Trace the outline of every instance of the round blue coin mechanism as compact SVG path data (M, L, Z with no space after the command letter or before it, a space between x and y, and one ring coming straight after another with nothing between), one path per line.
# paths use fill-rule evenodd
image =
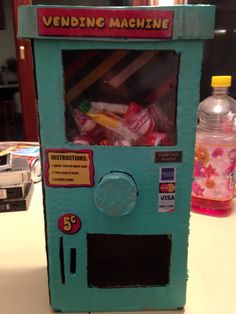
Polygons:
M126 173L116 171L118 172L112 172L102 177L94 193L94 197L95 203L98 209L104 214L111 217L118 217L126 215L130 213L134 208L136 204L137 194L137 186L132 176Z

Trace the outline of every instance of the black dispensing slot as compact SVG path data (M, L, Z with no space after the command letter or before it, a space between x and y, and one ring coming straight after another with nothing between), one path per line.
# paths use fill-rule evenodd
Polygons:
M70 272L73 274L77 273L76 272L76 250L75 248L71 248L70 251Z
M60 267L61 276L61 280L62 284L65 284L65 272L64 257L64 248L63 239L62 237L60 238L59 251Z
M87 255L88 263L88 273L87 278L89 287L109 288L130 287L164 286L169 284L172 240L171 235L131 235L87 234L87 243L88 251Z

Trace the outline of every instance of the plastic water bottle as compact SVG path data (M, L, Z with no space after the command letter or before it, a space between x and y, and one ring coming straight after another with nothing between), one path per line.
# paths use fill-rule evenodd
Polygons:
M211 83L213 90L211 96L202 101L199 105L198 113L199 123L197 128L196 137L194 167L194 179L192 189L192 211L213 216L225 216L230 213L232 206L232 201L234 194L234 187L236 170L236 101L228 95L228 89L231 85L231 76L213 76Z

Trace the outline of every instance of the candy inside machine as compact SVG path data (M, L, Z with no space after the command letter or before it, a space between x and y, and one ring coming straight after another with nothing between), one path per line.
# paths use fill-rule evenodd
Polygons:
M35 65L38 93L38 107L43 178L43 186L50 299L53 310L66 312L73 311L124 311L173 309L182 308L185 303L187 276L187 261L190 201L192 178L195 132L203 41L212 37L214 25L214 8L210 6L138 7L116 7L22 6L20 11L19 36L34 40Z
M179 61L179 54L171 50L135 50L93 49L87 50L63 51L63 64L64 68L67 134L68 141L77 144L113 146L176 146L176 98Z

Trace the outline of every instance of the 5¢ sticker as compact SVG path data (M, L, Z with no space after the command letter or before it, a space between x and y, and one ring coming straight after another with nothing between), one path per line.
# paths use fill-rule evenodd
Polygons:
M66 234L73 234L78 232L81 228L81 221L79 217L77 215L73 214L65 214L59 218L58 221L58 227L60 230L61 231Z

